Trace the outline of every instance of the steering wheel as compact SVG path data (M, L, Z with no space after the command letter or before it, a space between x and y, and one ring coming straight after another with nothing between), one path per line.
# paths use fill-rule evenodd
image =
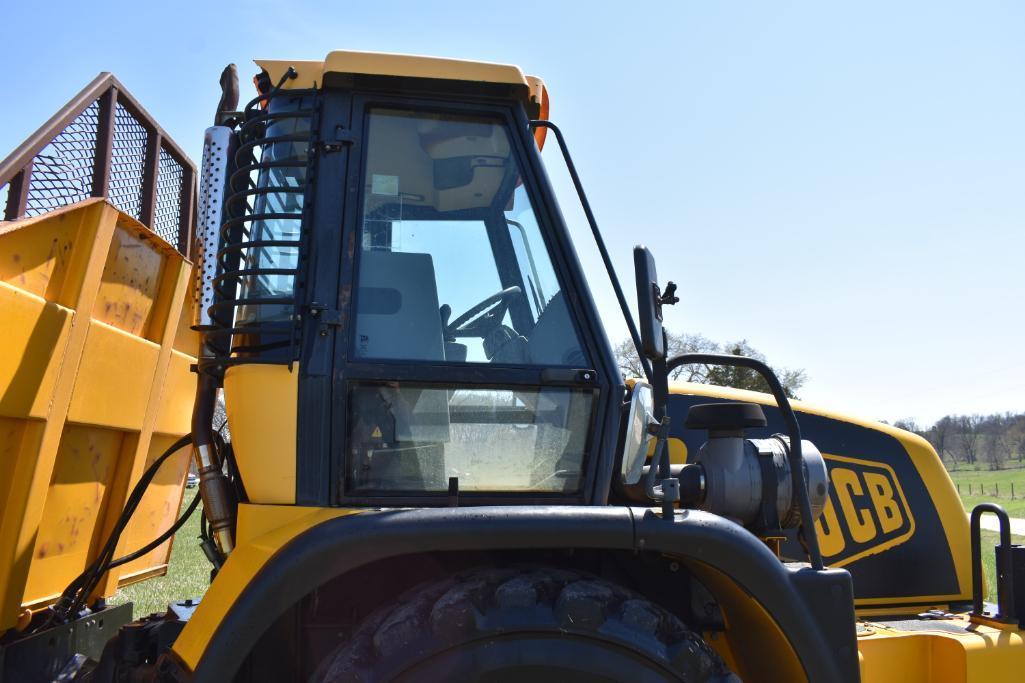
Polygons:
M489 296L460 315L450 323L443 319L446 337L485 337L503 318L514 296L519 295L522 291L519 286L511 286ZM443 312L443 318L447 318L444 314L445 309L451 310L446 306L442 306Z

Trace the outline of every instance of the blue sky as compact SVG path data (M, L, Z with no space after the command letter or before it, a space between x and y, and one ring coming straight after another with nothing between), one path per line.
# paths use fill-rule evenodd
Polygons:
M514 63L545 78L553 98L552 117L565 132L622 279L631 281L631 246L640 240L655 250L661 276L678 282L683 300L668 316L670 328L722 340L746 337L776 364L807 369L809 380L801 395L808 401L874 418L932 420L948 412L1025 411L1022 298L1025 289L1025 5L1015 2L561 3L407 2L373 3L182 2L168 3L11 3L0 29L7 99L0 128L0 155L7 153L100 70L113 71L163 126L198 161L202 135L218 98L217 78L225 63L237 62L246 88L253 57L319 59L332 48L394 51ZM561 198L613 340L626 335L595 251L570 193ZM546 152L560 189L569 190L551 149Z

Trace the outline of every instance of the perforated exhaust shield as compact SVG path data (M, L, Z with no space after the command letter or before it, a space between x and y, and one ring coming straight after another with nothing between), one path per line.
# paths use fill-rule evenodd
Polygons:
M195 271L198 280L194 289L196 303L193 323L201 329L208 329L213 323L209 309L214 300L214 281L218 268L217 253L219 248L229 165L229 161L234 153L234 137L231 129L225 126L212 126L205 131L199 193L198 216L194 249Z

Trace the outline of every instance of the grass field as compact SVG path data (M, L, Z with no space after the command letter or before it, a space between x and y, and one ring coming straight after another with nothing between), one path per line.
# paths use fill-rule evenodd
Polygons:
M957 488L967 513L976 505L983 502L992 502L1001 505L1011 517L1025 518L1025 468L1018 468L998 470L961 468L948 471ZM995 601L995 558L993 548L998 542L998 533L982 530L982 557L985 568L988 592L987 600ZM1025 537L1012 536L1012 543L1025 544Z
M209 581L210 565L199 546L199 521L202 510L201 505L190 519L175 536L167 575L131 585L119 591L110 602L114 604L133 603L133 614L135 618L166 610L168 603L177 600L200 597L205 591ZM186 489L182 509L186 508L198 493L198 489Z
M1004 507L1011 517L1025 518L1025 468L994 470L982 469L957 469L949 472L958 490L967 512L977 504L983 502L994 502Z

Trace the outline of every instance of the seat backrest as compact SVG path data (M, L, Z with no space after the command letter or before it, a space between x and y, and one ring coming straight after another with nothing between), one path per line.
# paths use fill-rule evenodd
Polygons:
M527 352L530 362L539 365L565 365L577 367L585 367L586 363L579 346L568 306L563 292L559 291L548 303L530 334L527 346Z
M359 269L359 291L357 297L356 336L356 357L367 358L444 361L444 341L433 261L429 254L371 250L362 253Z

